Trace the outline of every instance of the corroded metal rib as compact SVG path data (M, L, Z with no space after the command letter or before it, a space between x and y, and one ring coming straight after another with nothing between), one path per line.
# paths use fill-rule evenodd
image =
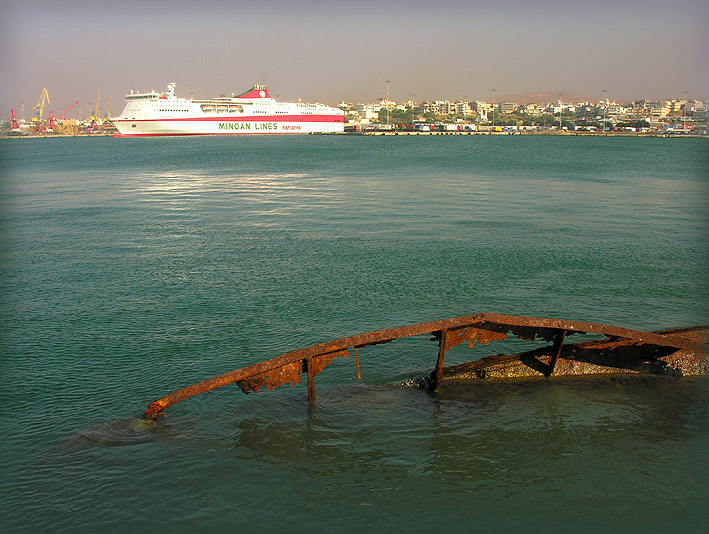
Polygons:
M591 333L626 340L634 344L648 344L703 353L707 350L704 343L674 335L672 331L653 333L596 323L555 319L480 313L365 333L307 347L289 352L268 360L229 372L180 389L155 401L149 405L143 417L153 418L164 409L190 397L230 384L235 383L246 393L257 392L263 385L270 389L286 383L293 385L299 383L301 374L307 373L309 400L314 400L314 377L327 365L339 357L349 357L349 349L390 342L396 339L431 333L439 343L438 359L432 377L432 388L437 389L440 382L445 352L452 347L467 342L472 346L476 342L485 344L491 341L506 339L508 331L521 339L532 340L539 337L547 341L554 340L557 357L561 351L565 337L577 333ZM549 375L553 370L553 365L549 365Z

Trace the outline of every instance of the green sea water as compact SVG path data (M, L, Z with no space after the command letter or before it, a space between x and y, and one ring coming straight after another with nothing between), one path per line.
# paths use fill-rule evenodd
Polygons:
M648 330L708 323L708 141L701 139L511 136L411 137L267 136L163 139L62 138L0 141L0 249L2 478L0 508L4 532L342 531L346 530L524 532L566 531L701 532L709 525L709 386L706 380L655 377L577 380L555 379L520 384L443 387L437 396L405 383L433 368L438 348L426 336L359 350L363 381L358 382L352 358L337 360L316 377L317 402L309 407L305 384L245 396L233 385L176 404L155 424L140 420L148 403L178 388L304 346L367 331L480 312L567 318ZM509 340L499 345L456 347L446 355L448 365L519 347Z

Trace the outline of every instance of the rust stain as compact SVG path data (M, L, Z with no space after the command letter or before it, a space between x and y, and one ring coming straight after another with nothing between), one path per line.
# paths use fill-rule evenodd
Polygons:
M433 389L437 388L441 376L445 351L467 341L472 348L475 342L483 344L506 339L508 332L519 338L532 341L539 338L549 342L578 333L605 334L606 339L594 343L640 346L645 345L667 348L671 353L683 352L687 356L676 356L678 361L707 353L707 327L694 327L656 332L647 332L604 324L556 319L480 313L365 333L307 347L289 352L268 360L220 375L177 390L151 403L144 414L144 418L154 418L166 408L188 398L235 382L245 393L254 392L265 386L269 389L288 383L292 386L300 383L302 373L308 373L309 399L314 399L313 378L338 357L349 357L349 349L354 348L357 374L361 380L357 348L391 342L397 339L424 334L432 335L434 340L439 342L438 357L433 375ZM556 363L552 356L545 362L539 362L540 368L549 373ZM555 356L563 359L562 344L558 343Z
M320 373L326 365L328 365L338 357L349 357L350 355L349 350L342 350L335 352L326 354L313 358L313 372L314 376Z
M358 380L361 381L362 379L358 356L358 349L359 348L355 347L355 362Z
M492 341L505 340L507 336L505 332L481 328L469 327L449 331L447 337L446 350L468 341L469 347L473 348L475 342L482 344L486 344Z
M289 382L291 386L300 383L303 366L302 362L294 362L271 370L267 372L255 375L235 382L243 392L247 394L251 392L258 393L259 389L264 386L269 390Z
M247 394L251 392L257 393L261 387L266 386L268 390L272 389L287 383L293 386L300 383L301 379L301 374L308 372L307 366L308 366L307 360L303 360L287 364L264 373L254 375L244 379L235 382L243 392ZM346 357L350 355L348 351L345 350L310 358L313 376L319 374L325 366L329 364L337 357Z

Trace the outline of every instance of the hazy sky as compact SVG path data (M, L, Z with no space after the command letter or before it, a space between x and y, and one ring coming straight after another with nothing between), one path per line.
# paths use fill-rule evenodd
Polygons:
M490 100L492 87L498 96L543 90L554 93L576 93L598 101L606 88L609 99L682 98L685 90L691 98L709 99L709 41L706 35L709 18L709 2L697 0L597 0L581 2L552 0L402 0L296 1L150 0L92 1L4 0L0 9L0 111L6 114L24 102L26 119L46 86L56 115L78 98L84 117L100 92L103 112L112 96L112 116L120 112L129 89L160 90L173 80L180 96L210 97L246 90L254 83L264 83L282 100L319 101L336 105L340 100L366 102L386 96L386 80L390 80L390 97L396 101L446 99Z

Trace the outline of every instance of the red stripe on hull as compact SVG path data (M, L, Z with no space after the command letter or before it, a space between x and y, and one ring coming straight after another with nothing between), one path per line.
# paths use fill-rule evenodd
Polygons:
M111 136L115 138L132 137L160 137L193 136L232 136L263 135L308 135L313 132L290 131L288 132L274 132L256 133L252 132L236 133L160 133L138 134L114 134ZM318 134L321 132L314 132Z

